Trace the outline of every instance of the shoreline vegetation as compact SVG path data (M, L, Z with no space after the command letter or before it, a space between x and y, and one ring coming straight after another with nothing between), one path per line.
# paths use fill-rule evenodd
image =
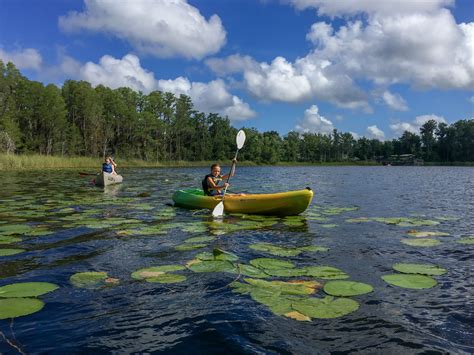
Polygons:
M85 157L51 156L36 154L30 155L0 154L0 171L17 171L47 169L93 169L100 170L102 162L101 158ZM135 159L124 159L116 158L120 168L161 168L184 167L208 167L215 161L163 161L153 162ZM379 162L369 161L326 162L281 162L274 164L262 164L249 161L239 161L239 166L382 166ZM425 166L474 166L474 162L456 162L448 164L444 162L439 163L425 162ZM229 165L229 161L217 161L223 165Z

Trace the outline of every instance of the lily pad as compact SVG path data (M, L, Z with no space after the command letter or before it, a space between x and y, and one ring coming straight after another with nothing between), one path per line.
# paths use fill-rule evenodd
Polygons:
M42 295L54 291L60 287L52 283L44 282L26 282L24 283L15 283L0 287L0 298L11 298L34 297Z
M188 263L188 268L194 272L202 273L205 272L222 272L237 273L237 269L235 265L229 261L225 260L206 260L204 261L197 259L199 261L192 264Z
M211 236L203 236L201 237L197 237L189 238L184 241L184 243L198 243L207 242L211 241L215 239L215 237Z
M131 276L132 278L140 280L151 278L158 277L168 272L178 271L186 269L185 268L185 267L181 265L164 265L160 266L157 266L145 268L140 269L132 273Z
M266 270L277 270L289 268L294 268L295 266L294 264L288 261L278 259L266 258L258 258L250 261L250 264L258 268Z
M408 235L416 237L424 237L443 236L449 236L450 234L445 232L427 231L416 231L412 230L407 232Z
M457 243L463 244L470 245L474 244L474 237L465 237L463 238L462 238L458 240L457 239Z
M249 246L252 249L265 252L277 256L296 256L306 251L327 251L330 249L316 246L292 247L282 247L278 246L268 243L257 243Z
M305 272L305 275L319 278L324 279L334 280L341 279L346 279L350 276L340 269L328 266L310 266L304 268Z
M3 256L9 256L21 253L27 251L24 249L0 249L0 257Z
M346 219L345 221L349 223L358 223L371 222L371 220L369 218L365 217L357 217L359 218L354 218Z
M164 273L164 274L154 277L149 277L145 278L145 281L152 283L160 283L164 284L177 283L185 281L187 279L186 276L177 274L172 274Z
M420 264L402 263L398 263L393 265L393 269L400 272L408 274L413 274L434 275L438 275L436 276L442 275L446 273L446 269L440 267L432 264Z
M41 310L44 306L44 302L38 299L32 298L8 298L4 299L0 299L0 319L6 319L19 317L29 315L37 312Z
M279 294L298 295L309 295L314 293L321 287L320 283L313 281L290 281L286 282L282 281L269 281L258 279L245 278L246 282L256 287L261 288L265 288L270 289L274 292L278 292Z
M204 260L220 260L235 261L239 259L240 258L236 255L218 248L215 248L212 253L210 252L205 252L199 253L196 257L197 259Z
M412 246L429 247L436 246L442 243L439 240L426 238L427 239L402 239L401 242L408 245Z
M20 234L24 234L30 231L31 231L32 227L28 225L24 224L15 224L13 225L0 225L0 233L6 235Z
M7 244L19 242L22 240L21 238L9 236L0 236L0 244Z
M437 283L437 281L431 277L423 275L413 274L391 274L382 276L382 279L386 282L392 285L404 288L415 289L428 289L434 287Z
M328 319L340 317L356 311L359 307L359 303L354 300L346 298L335 298L331 296L327 296L323 299L313 298L308 298L291 304L291 307L298 312L311 318L324 319Z
M239 264L237 265L238 267L239 273L245 276L251 277L254 278L264 278L269 277L269 275L262 271L262 270L251 265L243 264Z
M194 244L184 243L186 244L179 245L175 247L175 250L182 251L187 251L199 249L203 248L207 246L207 244Z
M75 287L82 288L94 288L102 286L105 284L105 280L108 278L108 274L105 272L82 272L74 274L70 277L70 281Z
M373 287L369 284L351 281L328 281L324 286L324 292L330 295L335 296L352 296L364 294L369 293L373 291Z

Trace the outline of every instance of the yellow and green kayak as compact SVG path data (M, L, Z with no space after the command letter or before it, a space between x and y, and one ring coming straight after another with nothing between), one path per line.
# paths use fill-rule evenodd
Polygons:
M235 213L286 216L299 214L306 210L313 198L313 191L309 188L302 190L284 192L268 194L246 194L242 195L236 194L226 194L224 201L224 208L226 213ZM208 196L204 195L202 190L198 189L188 189L184 190L179 190L175 192L172 198L176 206L185 208L196 209L213 209L222 200L222 196Z

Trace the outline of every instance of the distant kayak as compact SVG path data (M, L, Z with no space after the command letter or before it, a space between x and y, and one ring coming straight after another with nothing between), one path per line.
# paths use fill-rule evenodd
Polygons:
M224 201L225 213L238 213L268 215L283 216L296 215L305 211L311 202L313 197L313 191L309 188L302 190L284 192L268 194L247 194L243 195L233 194L226 194ZM222 196L205 196L201 189L188 189L184 190L179 190L174 193L172 198L176 206L179 207L194 209L202 209L204 208L212 210L221 200Z
M111 185L116 184L122 183L123 179L124 178L120 175L112 174L104 172L100 172L97 176L95 180L95 184L98 186L102 186L103 187Z

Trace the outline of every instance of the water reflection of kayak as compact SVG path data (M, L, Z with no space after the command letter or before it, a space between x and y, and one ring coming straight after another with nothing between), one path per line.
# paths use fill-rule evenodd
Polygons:
M97 176L95 180L95 184L98 186L108 186L110 185L122 183L123 179L124 178L120 175L107 173L106 172L102 172L97 175Z
M237 194L226 194L224 202L225 213L239 213L269 215L284 216L300 214L307 209L313 197L313 191L309 188L302 190L284 192L268 194L247 194L243 195ZM202 189L187 189L185 190L179 190L175 192L172 198L176 206L193 209L199 209L206 208L212 210L221 200L222 196L204 196Z

